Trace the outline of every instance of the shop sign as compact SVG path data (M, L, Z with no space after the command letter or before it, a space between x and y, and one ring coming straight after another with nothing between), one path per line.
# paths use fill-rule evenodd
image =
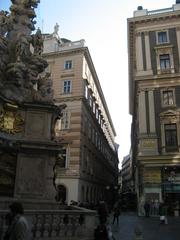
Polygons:
M154 169L150 169L146 170L145 168L143 175L144 183L161 183L161 174L160 170L156 169L158 170Z

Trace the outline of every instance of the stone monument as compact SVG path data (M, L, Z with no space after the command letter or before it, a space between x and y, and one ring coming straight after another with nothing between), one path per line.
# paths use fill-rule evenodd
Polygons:
M65 105L56 106L53 102L52 80L49 72L44 72L48 65L41 55L43 48L43 37L39 28L34 35L32 33L35 29L35 10L40 0L11 0L12 4L10 8L10 13L5 11L0 11L0 107L0 208L5 209L9 201L18 200L23 201L25 207L31 209L43 207L47 209L50 203L55 204L55 197L56 193L54 185L54 171L55 162L61 148L60 143L56 142L54 138L54 129L57 119L61 118L61 113Z

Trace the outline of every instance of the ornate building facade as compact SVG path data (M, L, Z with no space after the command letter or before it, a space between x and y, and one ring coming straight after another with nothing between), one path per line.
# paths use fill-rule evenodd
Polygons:
M174 207L180 199L180 104L180 5L177 0L176 3L170 8L149 11L140 7L134 12L134 16L128 19L128 38L129 60L129 89L130 111L133 117L132 126L132 152L133 166L135 175L136 189L138 197L139 209L144 200L159 201L165 201L169 207L169 212L173 212Z
M58 33L58 26L56 26L53 34L44 34L44 56L49 64L49 69L46 69L51 72L51 76L53 80L54 98L57 105L62 104L66 104L67 108L63 110L63 115L56 127L56 139L60 141L63 146L63 150L59 157L57 167L56 176L56 185L57 189L60 193L60 201L65 201L69 203L70 201L96 203L101 199L104 199L107 186L116 185L118 182L118 163L117 146L114 141L116 134L107 105L100 84L99 80L88 49L85 45L85 41L83 40L73 42L63 38L59 38Z

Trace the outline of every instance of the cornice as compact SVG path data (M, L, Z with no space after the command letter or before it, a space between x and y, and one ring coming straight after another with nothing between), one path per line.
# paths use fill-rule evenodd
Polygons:
M43 57L56 56L58 57L59 55L63 56L64 55L73 55L79 53L84 53L86 48L88 47L81 47L79 48L72 49L74 48L72 48L59 51L51 52L47 53L43 53L42 57L43 55Z
M128 19L128 22L132 22L136 24L142 24L147 23L145 24L152 22L152 23L157 22L163 21L161 22L163 22L167 20L168 21L173 19L177 19L179 18L180 20L180 11L175 11L171 12L163 13L148 15L146 15L138 17L133 17Z
M56 105L57 103L60 104L67 102L80 101L82 101L84 97L83 96L79 96L65 97L61 96L63 97L56 97L55 100Z

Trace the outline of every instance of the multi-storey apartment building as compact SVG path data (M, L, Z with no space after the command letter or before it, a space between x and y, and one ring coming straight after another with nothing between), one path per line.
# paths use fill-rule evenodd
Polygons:
M130 112L133 116L132 129L132 137L133 165L136 176L136 189L138 193L138 199L139 205L146 200L164 200L168 205L171 211L180 199L180 1L176 1L176 3L170 8L149 11L140 6L134 13L133 17L128 19L128 38L129 60L129 86Z
M56 139L59 140L63 147L58 160L58 164L56 184L61 200L69 203L71 200L79 202L89 202L96 203L101 199L105 198L106 187L112 185L117 185L118 181L118 159L117 150L115 142L115 138L116 134L106 102L98 78L95 68L88 49L85 45L85 41L83 40L73 42L63 38L59 38L56 26L53 34L44 34L44 56L49 64L48 71L50 71L53 82L54 96L56 104L67 104L63 112L63 116L56 126Z
M135 190L132 188L134 187L133 180L132 165L132 161L131 154L129 154L123 158L122 165L121 176L122 174L122 191L124 192L131 191Z

